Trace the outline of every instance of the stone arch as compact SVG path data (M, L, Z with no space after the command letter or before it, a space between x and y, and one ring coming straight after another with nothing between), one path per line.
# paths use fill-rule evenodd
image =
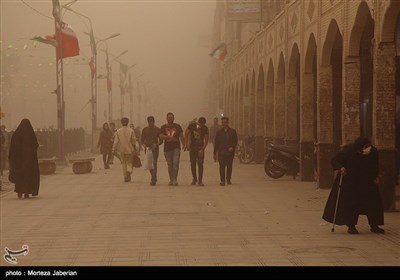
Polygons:
M289 63L288 76L287 87L286 110L286 140L289 145L298 144L300 136L300 127L299 122L300 118L299 114L300 110L300 60L300 54L299 49L297 43L295 43L292 48Z
M274 125L274 142L278 144L283 144L285 136L285 74L286 71L285 66L285 62L283 52L281 52L279 57L279 61L277 69L276 81L275 90L275 94Z
M375 27L375 23L372 17L367 3L363 1L359 5L349 41L349 58L345 66L345 83L346 93L343 104L344 108L348 113L343 116L344 128L344 135L343 139L345 143L350 143L361 134L371 139L372 135L372 127L373 79L373 42Z
M394 0L392 0L388 7L387 7L383 21L381 32L381 42L393 42L395 38L394 35L396 33L397 27L396 29L396 24L398 20L398 16L400 12L400 1Z
M343 40L339 27L335 19L332 19L329 25L324 44L322 49L321 60L321 64L322 66L326 66L331 64L331 59L332 49L333 49L338 37L340 36Z
M271 58L268 65L267 77L266 80L266 84L265 107L265 135L268 139L272 140L274 136L274 101L275 79L275 72L273 62Z
M245 79L244 96L244 120L244 135L249 135L250 133L250 89L249 74L247 74Z
M312 32L307 41L304 62L304 71L302 74L302 82L301 86L302 88L300 104L300 125L301 129L300 142L300 173L302 181L315 181L315 176L314 171L316 171L314 149L314 144L317 140L317 60L317 46L315 36Z
M256 100L255 104L256 114L255 122L256 120L255 126L256 130L255 139L255 163L262 163L264 156L264 113L265 115L264 108L265 86L265 79L264 68L263 64L260 64L258 73L257 84Z

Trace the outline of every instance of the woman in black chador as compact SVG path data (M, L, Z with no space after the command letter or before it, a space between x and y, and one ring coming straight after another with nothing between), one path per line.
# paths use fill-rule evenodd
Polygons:
M112 141L113 133L110 129L108 123L104 123L103 125L103 129L100 134L98 144L98 148L100 148L100 151L103 156L104 169L109 169L110 167L109 166L111 158L112 152L112 146L113 142Z
M27 119L23 119L13 134L11 139L9 155L10 171L9 176L9 180L15 184L15 191L20 199L24 193L25 198L29 198L29 195L36 196L38 195L40 182L40 178L37 154L38 142L30 121Z
M338 175L335 180L324 211L323 219L332 223L334 216L338 187L341 175L343 176L335 224L340 225L348 225L348 234L359 234L355 226L358 220L358 216L361 214L367 215L369 224L371 228L371 232L378 233L384 233L384 230L377 226L384 224L384 217L382 203L378 187L379 181L379 175L378 152L376 148L372 146L369 140L363 137L359 137L353 144L344 147L332 160L333 169L339 171Z

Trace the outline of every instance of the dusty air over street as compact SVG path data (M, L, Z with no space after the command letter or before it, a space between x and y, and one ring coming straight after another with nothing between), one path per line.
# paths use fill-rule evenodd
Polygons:
M48 273L59 276L78 276L80 267L195 266L400 266L400 260L400 1L234 0L141 1L77 0L0 0L0 242L2 275L7 276L39 276Z

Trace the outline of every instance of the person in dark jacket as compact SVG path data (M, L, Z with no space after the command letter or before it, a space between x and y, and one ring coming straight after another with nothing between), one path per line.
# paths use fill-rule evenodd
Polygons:
M378 226L384 224L384 217L382 203L378 185L380 181L379 175L378 152L366 137L360 137L352 144L344 147L332 160L333 169L339 171L332 188L323 215L323 219L329 222L333 222L340 177L343 176L337 211L335 224L340 225L348 225L348 234L358 234L356 226L360 214L367 215L371 232L376 233L384 233L384 230Z
M229 120L226 116L221 118L222 128L216 134L214 142L214 158L215 162L218 158L220 169L220 185L224 186L226 181L228 185L232 185L231 181L233 161L238 140L236 130L230 127L229 126Z
M108 123L104 123L103 125L103 129L100 134L98 144L98 148L100 148L100 152L103 156L104 169L108 169L110 168L109 164L111 159L112 153L112 147L113 143L112 139L113 137L113 133L110 129Z
M37 154L37 150L39 145L35 134L29 119L23 119L12 136L10 145L9 158L10 167L9 180L15 184L15 191L21 199L23 193L25 198L29 198L29 195L36 196L38 195L40 183L40 177Z

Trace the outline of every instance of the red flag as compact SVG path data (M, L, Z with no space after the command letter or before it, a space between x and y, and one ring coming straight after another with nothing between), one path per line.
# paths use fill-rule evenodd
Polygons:
M57 48L57 59L61 59L69 57L78 56L79 54L79 45L76 34L75 33L69 25L65 23L61 23L61 28L57 28L57 43L58 41ZM62 44L59 43L62 42Z

